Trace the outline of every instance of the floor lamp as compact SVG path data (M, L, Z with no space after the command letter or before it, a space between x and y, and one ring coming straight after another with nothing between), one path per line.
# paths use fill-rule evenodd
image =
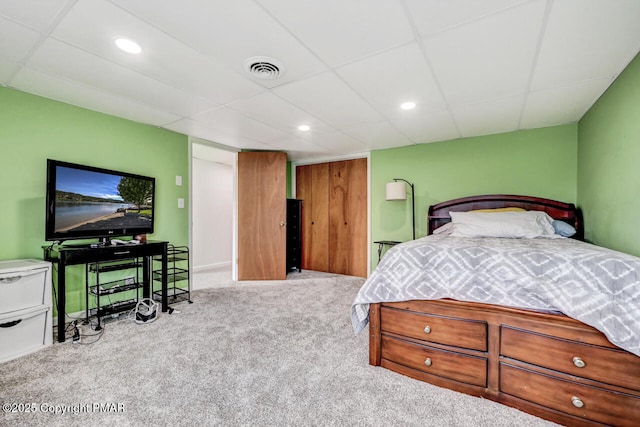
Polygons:
M412 219L413 239L414 241L416 237L415 232L415 208L414 185L408 181L401 178L393 178L394 182L390 182L386 184L386 201L401 200L406 200L407 196L406 185L407 183L411 189L412 211Z

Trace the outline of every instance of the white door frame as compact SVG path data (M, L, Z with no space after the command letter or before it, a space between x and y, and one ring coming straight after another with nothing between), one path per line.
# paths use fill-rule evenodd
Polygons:
M237 153L241 150L236 148L223 145L194 137L189 137L189 146L188 148L189 162L189 248L193 247L193 200L194 196L193 189L193 144L198 144L210 147L217 150L233 153L232 160L225 160L224 163L232 166L233 170L233 215L232 248L232 257L231 261L232 271L232 280L237 280L237 228L238 224L237 213ZM191 276L190 283L193 283ZM190 275L193 273L190 270Z

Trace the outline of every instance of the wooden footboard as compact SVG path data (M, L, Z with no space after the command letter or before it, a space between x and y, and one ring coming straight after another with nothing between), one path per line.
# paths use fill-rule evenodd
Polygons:
M444 300L370 304L370 364L383 367L432 384L497 401L552 421L571 426L600 425L637 426L640 419L640 358L613 345L597 330L566 316L483 304Z

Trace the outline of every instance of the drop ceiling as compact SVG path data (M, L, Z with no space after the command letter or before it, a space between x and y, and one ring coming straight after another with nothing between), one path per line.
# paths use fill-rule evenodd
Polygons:
M23 91L235 148L286 151L292 160L335 157L374 150L577 122L640 51L640 0L223 0L0 0L0 84ZM245 60L256 56L272 58L280 65L280 76L268 79L257 78L246 71ZM113 41L120 36L133 39L143 50L137 56L120 51ZM416 108L406 111L398 108L403 101L415 101ZM306 133L297 129L302 123L311 127Z

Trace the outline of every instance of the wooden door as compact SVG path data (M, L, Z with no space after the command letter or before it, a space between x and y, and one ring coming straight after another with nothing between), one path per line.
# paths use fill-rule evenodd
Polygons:
M286 154L277 152L240 152L238 156L238 280L286 280Z
M356 159L347 161L331 162L330 167L329 216L329 272L363 277L367 277L367 159Z
M300 166L296 168L296 198L302 199L302 268L312 270L329 272L329 163L322 163L312 165Z

